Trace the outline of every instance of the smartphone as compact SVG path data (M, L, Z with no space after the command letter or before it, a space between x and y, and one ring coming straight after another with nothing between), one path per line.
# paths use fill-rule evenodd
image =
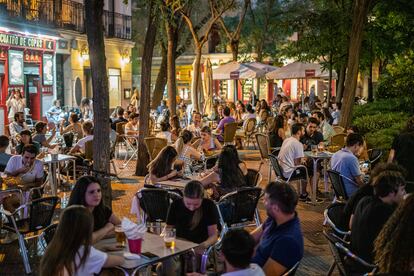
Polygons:
M150 252L143 252L145 253L141 253L141 255L146 257L150 259L160 258L159 257L159 256L154 254Z

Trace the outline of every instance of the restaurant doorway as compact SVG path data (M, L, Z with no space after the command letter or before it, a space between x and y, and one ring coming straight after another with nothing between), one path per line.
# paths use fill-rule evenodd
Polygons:
M26 107L30 109L30 113L33 120L37 120L35 121L41 120L41 101L40 80L39 75L25 74L25 83L24 87L26 103Z

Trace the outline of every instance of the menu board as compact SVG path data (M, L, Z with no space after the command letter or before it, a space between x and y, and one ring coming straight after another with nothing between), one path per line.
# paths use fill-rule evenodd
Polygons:
M24 56L23 51L8 50L9 60L9 67L8 65L9 71L9 85L24 85L24 76L23 71L24 65L23 58Z

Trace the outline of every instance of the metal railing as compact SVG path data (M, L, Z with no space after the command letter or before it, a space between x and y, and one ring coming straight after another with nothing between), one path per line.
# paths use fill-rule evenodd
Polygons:
M19 0L0 0L0 16L8 15L8 17L22 21L32 22L49 26L54 27L72 30L82 33L85 33L84 16L85 18L84 4L69 0L56 1L52 0L33 0L29 1ZM103 19L105 34L108 37L112 37L124 39L131 39L131 16L130 16L108 11L104 11Z

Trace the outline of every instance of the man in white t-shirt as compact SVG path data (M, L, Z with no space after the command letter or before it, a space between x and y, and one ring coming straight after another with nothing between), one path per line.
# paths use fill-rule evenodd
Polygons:
M11 157L7 164L5 171L5 175L15 177L19 176L24 183L31 183L41 184L43 180L44 171L43 170L43 162L36 159L38 152L37 147L31 144L23 146L22 155L16 155Z
M71 154L78 153L85 153L85 144L88 140L89 141L93 140L93 124L91 121L87 121L82 124L82 129L84 136L83 138L78 141L76 145L72 148L70 152Z
M304 176L306 175L304 167L294 170L293 167L298 165L305 164L304 151L304 147L300 140L305 134L305 128L303 124L297 123L292 126L291 133L292 131L292 136L284 140L278 156L281 161L280 164L283 170L283 177L289 178L291 175L295 177ZM301 181L301 194L298 198L303 201L308 201L309 197L306 191L307 181Z

